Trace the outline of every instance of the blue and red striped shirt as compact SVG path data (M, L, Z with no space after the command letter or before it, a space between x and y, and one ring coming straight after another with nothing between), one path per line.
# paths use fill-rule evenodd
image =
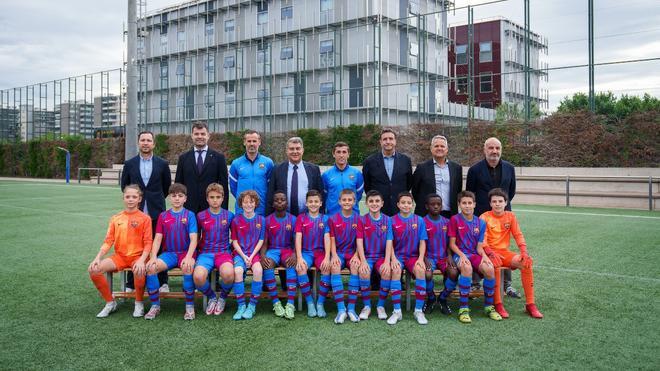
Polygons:
M209 208L197 214L197 222L199 230L201 234L199 249L199 254L208 253L231 253L232 250L229 242L230 232L230 226L234 218L234 214L222 208L218 214L212 214Z
M244 216L244 214L237 215L231 224L231 234L234 240L238 241L239 246L245 255L250 256L255 249L258 242L264 240L265 230L265 219L263 216L255 214L253 218L249 219Z
M397 214L391 218L392 232L393 239L395 257L407 259L419 256L419 241L428 239L424 222L420 216L412 214L407 218Z
M278 218L275 213L273 213L266 217L266 238L268 242L268 249L292 249L294 245L295 230L295 225L296 217L289 213L286 213L282 219Z
M190 245L190 233L197 233L197 222L194 213L184 208L178 212L174 212L172 209L162 212L157 219L156 232L154 232L162 235L161 252L177 252L175 253L187 252Z
M296 219L295 230L296 233L302 233L302 251L324 251L324 234L329 231L328 222L328 218L326 215L320 214L315 218L310 217L308 213L300 214Z
M381 217L377 220L373 219L370 214L366 214L361 217L361 228L358 229L357 238L363 240L365 259L377 259L385 257L386 245L388 240L388 236L390 236L389 240L391 240L391 217L381 213Z
M425 223L428 239L427 244L426 257L433 259L447 259L448 237L447 233L448 229L449 219L448 219L440 215L438 220L434 220L428 215L423 219Z
M335 238L335 243L337 254L353 254L356 250L356 244L357 231L362 228L361 218L359 214L354 212L349 217L345 217L341 211L331 216L328 221L330 237Z
M467 221L462 214L459 213L451 217L448 228L448 237L456 237L456 246L465 254L478 254L477 249L478 243L483 242L486 226L485 221L473 215L472 221Z

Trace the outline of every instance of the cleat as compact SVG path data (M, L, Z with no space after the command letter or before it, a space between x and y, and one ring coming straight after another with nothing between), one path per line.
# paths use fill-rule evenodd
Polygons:
M425 316L423 311L421 310L415 310L413 314L413 316L420 325L424 325L428 324L428 321Z
M401 310L394 310L392 314L387 320L387 324L391 325L395 325L397 322L402 320L402 314Z
M505 292L508 297L515 298L519 299L522 296L511 286L510 286L505 289Z
M317 303L316 306L317 317L321 318L325 318L327 315L327 314L322 303Z
M308 304L308 309L307 313L308 317L312 318L317 316L317 311L314 305L312 304Z
M367 320L369 317L371 313L371 307L364 307L361 311L359 315L359 319L362 320Z
M213 312L213 314L217 316L221 315L224 311L226 304L226 300L218 296L216 306Z
M134 289L132 288L128 288L128 286L125 290L125 292L130 293L134 292Z
M278 300L273 306L273 310L274 314L278 317L282 317L285 316L285 309L282 305L282 303Z
M159 288L159 292L164 293L169 293L170 291L169 285L166 283Z
M150 310L147 313L144 317L147 320L152 320L156 318L156 317L160 312L160 306L151 306Z
M243 318L243 314L246 309L246 305L244 304L238 306L237 311L234 315L233 318L235 320L240 320Z
M354 311L349 311L348 314L348 318L349 318L351 322L356 323L360 321L360 319L356 312Z
M334 320L334 323L337 324L343 324L346 318L347 318L347 314L346 311L341 311L343 312L339 312Z
M502 303L498 303L500 304L495 304L494 307L497 313L504 319L505 319L509 318L509 314L504 307Z
M140 318L144 316L144 306L143 302L135 302L135 305L133 315L134 318Z
M377 312L378 319L382 320L386 320L387 318L387 314L384 307L380 307L380 306L376 308Z
M491 319L496 321L500 321L502 320L502 316L496 311L494 306L491 305L484 308L486 315Z
M106 304L103 308L96 316L98 318L105 318L109 316L109 315L117 310L117 305L116 301L112 301L107 303Z
M533 304L527 304L525 307L526 312L532 317L534 318L541 319L543 318L543 314L539 311L535 304L531 303Z
M284 318L289 319L294 319L295 315L295 307L293 304L289 303L285 306L284 311Z
M217 300L218 299L214 298L208 301L206 309L206 315L210 315L214 314L217 306Z
M247 320L252 319L256 311L256 308L254 304L249 304L245 309L242 314L242 318Z
M190 307L189 309L187 306L184 316L184 320L194 320L195 318L195 312L194 307Z
M435 298L430 298L425 301L425 302L422 309L424 313L429 314L433 311L435 304Z
M447 302L446 299L442 299L438 298L437 302L439 306L439 308L442 314L447 315L451 315L452 313L452 311Z
M460 308L458 314L459 317L458 318L461 323L465 323L467 324L471 323L470 310L467 308Z

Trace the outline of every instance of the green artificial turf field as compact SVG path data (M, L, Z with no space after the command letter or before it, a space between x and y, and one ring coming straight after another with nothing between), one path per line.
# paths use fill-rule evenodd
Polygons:
M272 316L269 304L263 299L253 320L236 322L230 318L237 305L230 299L226 313L216 318L203 315L198 300L196 321L184 322L182 300L163 300L161 314L154 322L131 318L132 300L121 304L118 312L103 320L94 317L104 304L85 271L98 250L105 233L109 217L123 208L118 187L85 186L45 183L0 181L0 250L3 261L0 273L0 333L0 368L55 369L145 368L188 369L230 368L247 369L541 369L660 369L660 213L625 210L569 208L514 205L535 263L536 302L545 316L543 320L530 319L523 311L524 299L504 299L511 318L501 322L490 321L482 314L482 299L471 301L473 324L461 325L455 316L445 317L436 311L429 316L429 326L416 325L411 312L404 312L404 320L393 327L375 318L355 324L333 325L335 306L330 299L327 304L328 319L309 319L300 311L292 322ZM519 274L514 272L514 285L520 289ZM179 287L180 278L172 278L172 286Z

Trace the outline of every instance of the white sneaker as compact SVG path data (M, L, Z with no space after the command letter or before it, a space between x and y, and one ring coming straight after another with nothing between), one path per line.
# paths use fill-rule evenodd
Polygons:
M208 301L206 309L206 315L210 315L214 314L217 306L217 300L216 298L208 300Z
M127 287L125 290L125 292L130 293L134 292L134 289L130 288Z
M378 307L376 308L377 312L378 319L382 320L386 320L387 318L387 314L384 307Z
M349 311L348 314L348 316L351 322L356 323L360 321L360 319L358 315L353 311Z
M338 313L334 321L335 324L343 324L346 318L347 318L347 314L346 311L343 311Z
M395 325L397 322L402 320L402 312L399 310L395 310L389 318L387 319L387 323L390 325Z
M361 311L359 315L359 319L362 320L367 320L369 317L371 312L371 308L369 307L364 307Z
M160 312L160 308L161 307L152 305L150 309L144 317L147 320L152 320L156 318L156 317Z
M107 302L103 309L98 313L96 317L99 318L104 318L108 317L110 313L114 312L117 308L117 303L114 301L110 301L112 302Z
M414 317L420 325L424 325L428 324L428 321L425 316L422 310L415 310L413 315Z
M218 297L217 300L216 306L213 314L217 316L223 313L226 305L226 303L225 299Z
M134 312L133 313L133 317L138 318L140 318L144 316L144 306L143 302L135 302Z
M169 293L170 291L170 289L167 283L165 283L159 288L159 292L164 293Z
M186 307L185 313L184 316L184 320L194 320L195 318L195 312L194 307Z

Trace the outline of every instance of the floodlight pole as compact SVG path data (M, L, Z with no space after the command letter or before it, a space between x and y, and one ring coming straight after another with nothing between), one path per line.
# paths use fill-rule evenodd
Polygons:
M66 168L65 170L66 184L69 184L70 182L70 153L67 149L58 146L57 149L65 152L66 156Z

